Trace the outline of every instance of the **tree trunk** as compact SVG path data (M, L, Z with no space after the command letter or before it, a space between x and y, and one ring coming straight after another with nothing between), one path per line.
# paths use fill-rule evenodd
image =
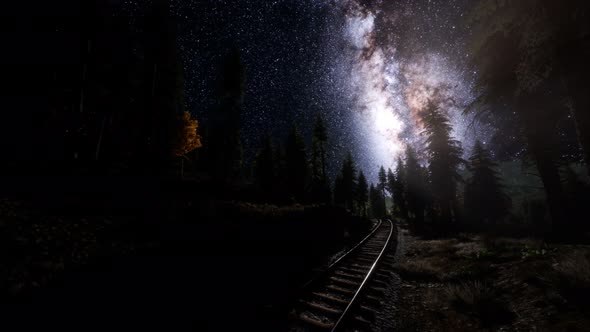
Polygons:
M99 136L97 142L95 152L95 160L98 161L99 159L104 134L106 122L107 120L107 116L105 116L102 121L101 123L101 127L99 132Z
M321 159L322 177L322 183L325 184L326 182L326 167L324 142L320 142L320 149Z
M442 214L441 212L442 221L444 224L449 225L452 223L452 201L448 200L450 201L443 201L442 204Z
M565 222L564 217L565 211L563 197L563 192L559 170L555 161L550 152L542 146L547 144L542 143L536 135L529 135L529 144L531 148L531 152L536 163L544 188L546 195L547 202L552 220L552 230L562 231L564 229L563 224Z
M587 95L584 97L574 98L579 101L574 101L574 115L578 137L579 142L583 150L586 167L589 176L590 174L590 109L589 104L587 100L588 96ZM578 98L582 98L586 99L583 103Z
M590 55L590 34L567 45L559 53L561 68L561 76L571 98L572 114L575 123L579 143L583 150L584 158L589 176L590 174L590 90L587 84L588 76L590 73L590 64L587 59Z

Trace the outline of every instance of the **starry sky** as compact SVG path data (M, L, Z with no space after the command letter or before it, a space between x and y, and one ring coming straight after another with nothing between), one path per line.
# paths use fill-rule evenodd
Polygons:
M277 142L283 140L290 126L297 125L310 144L312 127L317 114L322 114L329 128L329 158L332 177L336 173L347 151L351 152L360 168L375 182L379 165L393 168L397 158L408 144L420 151L423 145L422 128L417 114L428 100L438 99L447 111L452 123L455 137L461 141L467 154L476 138L485 142L491 136L491 127L463 114L463 109L474 99L473 84L476 73L466 68L469 57L464 44L470 33L464 17L472 2L468 0L275 0L221 0L215 1L193 0L172 1L172 13L178 20L179 29L178 42L185 68L187 102L190 110L205 124L215 102L214 83L225 55L234 47L240 50L246 73L246 88L242 113L242 141L247 159L251 161L265 134L270 134ZM142 2L127 1L124 9L132 15L141 15Z

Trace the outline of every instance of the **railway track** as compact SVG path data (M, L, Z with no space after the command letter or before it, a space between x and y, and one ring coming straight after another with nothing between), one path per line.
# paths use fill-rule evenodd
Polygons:
M375 314L379 309L385 290L387 289L393 263L393 255L392 250L388 250L395 238L394 234L395 230L393 223L389 220L380 221L365 238L326 269L322 274L305 285L301 296L297 302L291 316L291 323L287 331L371 331L375 318Z

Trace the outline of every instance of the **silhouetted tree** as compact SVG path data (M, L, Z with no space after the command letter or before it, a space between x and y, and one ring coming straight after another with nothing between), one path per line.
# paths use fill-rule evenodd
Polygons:
M334 204L338 206L345 207L345 199L344 188L343 179L341 174L338 174L335 179L334 184L334 195L333 193Z
M476 141L472 154L469 160L468 168L471 172L471 176L466 182L464 199L465 203L465 211L468 218L473 222L486 224L489 223L496 223L507 215L509 210L509 197L503 192L503 188L498 171L496 170L498 165L492 160L487 151L479 141Z
M312 171L312 182L311 187L312 200L315 202L329 203L331 194L326 172L326 144L328 139L327 130L322 117L318 114L313 132L312 143L312 157L311 161Z
M254 177L256 182L262 191L263 197L267 199L272 198L272 196L275 192L275 185L277 185L277 167L275 160L274 150L271 138L267 135L264 139L262 148L258 153L255 160Z
M475 7L473 15L474 20L473 49L474 56L470 57L474 70L478 71L477 82L482 93L472 109L481 112L490 111L497 115L506 110L514 114L513 118L526 140L527 151L535 162L544 187L547 202L554 227L566 221L565 212L564 192L559 170L560 156L558 145L557 126L561 119L568 119L575 122L579 142L585 153L586 167L590 168L590 118L588 92L586 86L590 65L587 60L588 46L588 24L589 2L581 0L566 2L541 0L505 2L500 6L487 6L485 2ZM491 24L499 18L503 21L501 25Z
M290 189L288 185L288 179L289 175L288 172L286 152L284 147L279 144L274 150L274 159L276 171L276 182L274 185L274 191L278 200L284 201L288 201L294 198L290 193Z
M369 198L371 210L371 216L375 218L383 218L386 214L384 201L384 197L381 190L377 187L371 184L369 191Z
M375 217L374 218L378 217L379 211L379 205L380 207L378 196L379 196L379 192L375 187L373 183L371 183L369 189L369 195L370 213L371 217Z
M564 185L566 201L568 209L567 210L568 218L571 222L572 229L577 231L590 229L590 225L585 218L581 218L581 216L587 216L590 211L590 205L587 203L590 202L590 185L586 182L582 181L576 172L570 166L565 168L565 185Z
M387 190L390 194L392 198L392 203L395 202L395 196L397 195L395 185L396 181L395 176L393 172L390 168L388 168L387 173ZM393 215L395 211L395 204L392 204L391 210L391 214Z
M364 217L367 213L367 205L369 197L368 198L369 193L368 190L369 190L367 181L365 176L361 170L359 172L356 189L355 194L355 199L357 203L359 209L358 213Z
M398 157L395 176L393 186L394 197L393 198L394 206L393 210L397 212L402 218L407 218L406 190L405 179L405 169L402 158Z
M406 180L406 189L405 193L408 211L413 222L417 224L422 224L424 221L424 214L427 201L426 192L425 174L424 170L419 163L416 154L412 148L408 146L406 150L406 159L404 172Z
M426 136L426 151L429 161L428 169L430 177L430 184L435 206L435 210L440 210L440 219L444 222L448 223L453 221L456 210L457 188L457 182L462 180L458 172L458 167L463 161L461 158L462 150L460 142L451 138L451 127L447 117L438 106L431 102L423 112L421 116L425 127L423 134Z
M298 202L303 202L305 197L308 171L308 167L304 140L297 128L294 126L290 131L287 140L285 150L286 183L288 195L293 198Z
M341 170L335 181L334 189L334 193L335 203L344 207L352 211L354 210L355 191L357 178L356 175L356 168L350 152L349 152L343 162Z
M146 111L141 117L147 121L147 127L143 137L147 150L147 157L157 169L165 167L173 149L175 137L175 125L178 117L184 113L184 88L183 71L176 42L176 26L170 14L170 0L158 0L153 2L152 7L149 13L146 26L146 47L145 51L147 76L144 88L146 92ZM99 143L100 141L103 134L99 135ZM100 151L97 146L97 156Z
M582 0L574 0L565 2L546 0L508 2L495 6L488 6L485 1L473 8L473 50L476 56L472 58L473 64L481 74L479 79L482 86L486 86L483 97L488 104L498 101L505 105L508 100L517 101L520 105L514 109L519 115L523 127L533 126L538 133L544 126L548 131L537 137L532 137L527 134L527 140L534 139L545 145L551 137L546 134L555 129L554 113L558 112L575 122L576 132L585 157L587 171L590 170L590 118L587 79L590 74L590 65L588 61L590 27L587 23L590 12L590 2ZM545 173L553 170L546 168L541 176L555 177ZM489 24L499 20L503 21L501 25ZM569 107L564 107L564 100L568 101ZM544 117L537 117L542 109Z
M381 192L384 197L387 186L387 177L386 172L383 166L381 166L378 173L378 182L377 187Z
M210 146L209 153L211 173L217 181L228 183L238 178L242 165L242 148L240 140L240 118L242 101L245 88L244 70L239 50L234 48L226 57L221 69L220 76L218 80L218 107L211 115Z

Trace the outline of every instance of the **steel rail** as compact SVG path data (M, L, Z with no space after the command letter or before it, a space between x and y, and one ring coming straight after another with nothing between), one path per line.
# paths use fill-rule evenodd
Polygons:
M332 326L331 332L336 332L342 325L345 320L358 299L361 293L364 289L366 285L376 270L377 265L380 261L385 251L389 245L394 230L394 226L391 220L387 220L391 226L389 234L387 239L384 245L375 261L359 287L343 312L333 327ZM381 221L380 223L376 228L381 227ZM372 235L374 231L369 234ZM358 246L357 244L353 250Z
M304 284L301 288L304 289L308 288L311 285L329 272L337 266L342 260L346 258L355 251L362 245L369 240L382 224L382 220L379 220L379 223L372 229L370 233L359 242L353 247L342 255L335 261L331 264L321 273Z

